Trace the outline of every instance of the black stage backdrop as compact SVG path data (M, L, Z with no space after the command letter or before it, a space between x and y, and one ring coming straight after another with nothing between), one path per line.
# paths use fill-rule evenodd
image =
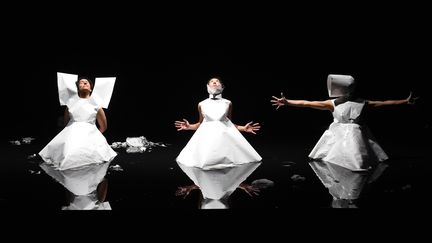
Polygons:
M261 148L292 146L307 146L297 152L305 161L308 153L332 120L330 112L294 107L284 107L277 111L270 105L271 96L283 92L288 99L328 100L326 80L328 74L351 74L358 82L359 93L366 99L378 100L407 98L409 91L421 97L416 106L405 106L375 109L369 113L368 124L376 138L390 155L405 145L421 146L422 155L430 149L430 103L429 94L431 43L429 29L430 17L422 6L388 5L353 6L335 5L274 6L244 3L235 6L215 4L206 7L197 5L137 6L70 6L39 10L15 8L10 17L4 17L5 26L2 30L2 118L1 135L3 147L9 148L8 141L27 136L36 137L41 146L49 142L62 128L59 123L65 109L59 105L57 89L57 72L72 73L91 77L117 77L113 95L107 111L108 129L105 135L108 142L123 141L126 137L145 136L150 140L170 143L179 151L188 141L193 132L177 132L173 121L184 118L194 123L198 118L197 104L207 97L206 81L217 74L226 86L223 96L233 102L233 123L242 124L252 121L261 123L262 128L257 135L245 134L249 142L261 152Z
M340 6L336 8L296 8L292 6L259 8L259 6L205 8L200 11L165 8L138 10L133 8L105 11L67 11L60 9L12 18L4 31L3 56L4 77L3 88L5 130L3 134L9 138L24 135L38 136L49 132L52 137L57 131L52 131L64 109L59 106L56 82L56 71L88 76L92 78L112 76L117 77L114 93L107 114L109 128L106 134L107 139L142 134L158 140L169 140L181 136L174 129L173 120L185 118L192 122L198 120L197 103L207 97L205 82L214 75L220 76L226 87L224 97L233 101L233 121L239 124L254 121L262 123L262 130L257 137L276 139L296 139L312 133L316 137L333 120L328 112L287 107L276 112L270 103L271 96L284 92L286 97L294 99L327 100L326 78L328 74L351 74L358 81L360 92L367 99L399 99L407 97L410 90L423 98L415 108L402 107L381 109L370 116L371 122L383 137L392 136L416 128L423 129L430 124L427 107L430 42L426 29L428 19L420 8L406 8L391 5L384 7L357 8Z

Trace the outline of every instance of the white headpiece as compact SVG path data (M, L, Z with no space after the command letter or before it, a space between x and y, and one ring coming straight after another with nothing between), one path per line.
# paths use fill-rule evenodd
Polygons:
M93 90L92 95L98 104L100 104L103 108L107 108L109 104L112 95L115 82L116 78L114 77L105 77L103 78L96 78L95 81L95 85Z
M78 75L72 74L63 73L57 72L57 79L59 96L59 100L61 105L68 105L79 98L77 89L76 85L76 81L78 81ZM104 78L96 78L95 83L91 97L95 100L97 104L104 108L108 107L112 94L116 78L114 77L106 77Z
M78 97L76 84L74 83L77 81L78 77L77 75L57 72L57 80L59 96L59 100L61 105L67 105L69 104Z
M349 75L341 75L329 74L327 80L327 85L328 89L329 97L333 97L348 96L353 90L355 82L353 77Z

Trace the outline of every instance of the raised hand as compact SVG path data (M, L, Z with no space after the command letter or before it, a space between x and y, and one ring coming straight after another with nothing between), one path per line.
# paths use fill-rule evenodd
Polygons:
M244 126L244 131L247 132L251 133L256 134L255 131L257 131L262 127L258 124L260 123L256 123L252 124L253 123L252 121L248 123Z
M412 91L410 91L410 93L407 99L405 100L407 100L407 104L413 105L414 103L415 105L416 100L420 98L421 97L412 97Z
M177 129L177 131L184 130L189 130L190 128L190 123L185 119L182 120L184 121L175 121L175 126Z
M287 101L283 94L283 92L281 92L281 98L275 97L277 96L272 96L273 99L271 101L273 106L277 106L276 109L276 110L280 108L282 106L283 106L287 104Z

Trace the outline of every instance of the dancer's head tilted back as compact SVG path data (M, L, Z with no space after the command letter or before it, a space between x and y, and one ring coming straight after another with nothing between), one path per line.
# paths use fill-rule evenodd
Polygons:
M218 95L222 93L225 87L220 78L216 77L215 77L208 80L207 85L207 90L209 94L214 96Z
M94 85L90 78L84 77L80 77L76 83L78 94L79 97L84 98L91 96L91 94L93 90Z

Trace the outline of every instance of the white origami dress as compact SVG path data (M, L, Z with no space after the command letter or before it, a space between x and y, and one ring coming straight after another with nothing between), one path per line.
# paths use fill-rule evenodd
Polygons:
M333 122L321 137L309 155L309 157L312 161L310 165L322 182L329 190L333 197L340 199L357 199L365 183L370 181L378 176L377 172L381 172L382 166L381 162L387 160L388 156L379 145L367 127L361 121L366 104L366 100L359 99L348 101L336 105L333 99L334 110L332 114L334 118Z
M110 204L106 201L102 203L98 202L97 195L97 187L104 178L109 167L110 163L106 163L92 164L64 170L59 170L52 166L46 163L43 163L39 166L50 176L65 187L69 191L74 195L69 205L62 208L64 210L110 210L111 208Z
M203 117L203 121L190 140L180 153L176 160L181 168L197 186L199 186L204 198L201 208L227 208L225 199L260 165L261 157L246 140L234 125L227 117L230 101L225 99L219 95L214 98L209 98L199 103Z
M107 108L112 92L115 78L102 78L96 79L94 90L90 98L86 99L78 97L76 86L77 75L58 73L58 84L60 103L68 107L70 120L66 127L45 146L39 153L44 162L40 165L42 169L73 193L78 196L95 196L95 191L98 185L103 179L110 161L112 161L117 154L108 144L106 139L96 126L96 116L99 108ZM82 209L89 209L88 204Z

